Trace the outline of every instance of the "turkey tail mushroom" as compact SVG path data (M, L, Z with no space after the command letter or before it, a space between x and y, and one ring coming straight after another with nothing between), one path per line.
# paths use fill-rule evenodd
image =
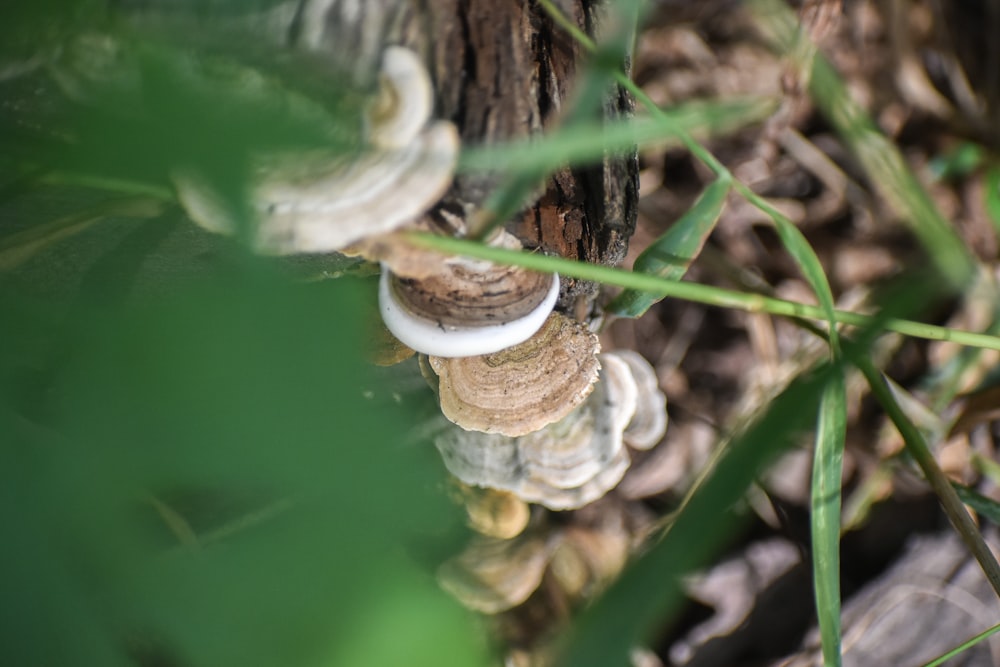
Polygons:
M367 146L357 154L322 149L253 156L248 191L256 219L250 237L255 250L266 254L325 253L339 250L370 236L387 233L417 219L443 195L451 183L459 150L459 135L453 123L429 120L433 105L433 89L426 69L416 54L404 47L390 46L383 53L379 93L365 111L363 121ZM179 168L172 175L181 202L193 221L214 233L233 234L239 227L221 196L197 170Z
M637 360L626 361L618 352L599 354L601 364L600 379L584 402L561 419L538 430L514 437L495 432L485 433L454 428L439 435L435 442L450 472L467 484L509 491L525 501L540 504L552 510L577 509L601 498L617 485L629 467L631 458L626 443L630 427L638 420L643 424L644 443L651 439L660 440L666 420L644 413L649 410L664 410L663 394L657 389L650 392L645 383L647 370L636 371ZM651 375L653 370L639 357ZM655 422L653 429L646 426L646 422ZM644 392L652 393L653 397L643 396Z
M431 252L426 262L415 262L398 251L383 263L379 292L381 315L387 327L400 341L419 352L436 357L470 357L493 353L525 342L539 331L552 311L559 294L559 277L513 267L459 257L443 258ZM510 234L502 232L492 243L509 248L521 248L520 242ZM402 274L392 271L397 266Z
M515 437L529 434L560 420L586 399L597 379L600 365L597 356L600 341L583 325L559 313L552 313L535 335L520 343L493 353L461 358L429 357L429 365L437 376L440 407L446 418L464 429Z

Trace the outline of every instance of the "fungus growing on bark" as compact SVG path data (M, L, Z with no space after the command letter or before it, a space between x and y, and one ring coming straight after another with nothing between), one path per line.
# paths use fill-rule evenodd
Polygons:
M482 535L503 539L511 539L522 533L528 525L530 518L530 509L527 503L512 493L493 489L463 486L464 503L467 513L469 526Z
M625 443L630 447L637 450L649 450L660 442L667 428L668 416L666 409L666 397L660 389L656 372L649 362L637 352L630 350L617 350L613 353L628 365L638 390L638 400L635 413L623 435Z
M435 253L428 253L428 262L418 262L397 253L383 263L379 292L381 315L388 329L403 343L420 352L437 357L468 357L493 353L524 342L533 336L547 319L558 297L559 287L558 277L515 267L494 264L490 262L459 257L442 258ZM520 248L521 244L512 236L503 231L493 243L509 248ZM392 270L395 265L404 273L400 275Z
M558 313L552 313L535 335L521 343L494 353L462 358L429 357L429 364L437 376L440 407L446 418L465 429L509 436L526 435L560 420L586 399L597 379L600 365L596 356L599 346L598 338L583 325Z
M514 607L524 602L539 587L555 545L553 537L545 538L535 535L522 535L511 540L476 536L461 554L445 562L438 570L438 578L443 588L468 608L488 614L495 614Z
M659 405L663 410L662 395L657 388L653 401L641 395L640 385L653 370L641 357L627 362L619 352L599 354L601 364L600 379L584 402L559 421L518 437L456 429L448 430L438 436L435 442L450 472L467 484L509 491L527 502L537 503L554 510L577 509L600 498L617 485L630 464L630 456L625 444L627 431L638 417L643 423L644 444L654 437L657 442L663 434L645 427L645 422L658 421L654 416L641 414L650 406Z
M429 120L434 101L430 78L418 56L408 49L392 45L383 52L379 94L366 110L363 124L367 132L365 150L349 154L321 149L252 156L249 188L250 206L256 217L249 237L256 251L267 254L322 253L337 251L368 236L387 233L418 218L442 196L451 183L459 148L459 136L452 122ZM172 174L180 200L192 219L211 232L233 234L239 226L217 191L200 175L180 168Z

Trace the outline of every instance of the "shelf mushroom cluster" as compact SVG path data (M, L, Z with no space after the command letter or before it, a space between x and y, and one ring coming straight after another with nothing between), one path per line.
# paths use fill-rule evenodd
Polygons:
M324 253L340 251L365 238L393 231L423 215L446 191L452 180L460 145L457 129L451 122L431 120L434 102L433 85L420 58L412 50L392 45L383 51L377 95L364 107L360 124L364 140L360 150L348 152L319 148L308 153L252 155L252 173L248 187L251 207L256 218L250 237L256 251L266 254ZM172 176L180 200L192 220L213 233L234 234L240 226L210 183L199 174L177 168Z
M555 510L577 509L602 497L622 479L632 460L628 448L649 449L660 441L666 428L666 401L652 367L639 354L628 351L601 353L598 338L586 325L553 310L558 280L519 268L457 258L445 258L420 264L409 259L403 271L410 275L398 276L391 261L384 263L379 295L383 319L394 336L425 356L424 372L437 391L441 412L455 427L444 429L434 440L450 473L468 485L512 492L519 499ZM504 231L494 241L508 246L520 243Z
M511 648L505 657L505 665L549 665L558 653L557 633L550 632L567 611L591 600L620 574L633 554L649 541L657 526L656 516L647 506L612 494L557 522L535 520L515 537L485 534L474 535L463 551L444 562L438 569L437 578L441 586L466 607L492 617L491 628ZM503 515L500 524L508 524L519 515L509 501L512 496L504 492L486 492L479 499ZM660 661L643 659L649 652L637 646L632 653L632 665L658 665Z
M505 432L494 422L485 425L494 427L490 433L484 427L475 430L449 429L436 438L436 444L450 472L467 484L509 491L524 500L555 510L577 509L602 497L621 480L630 464L629 449L644 450L658 444L666 428L665 397L657 388L653 370L641 356L629 350L596 354L601 366L597 381L588 387L589 393L557 419L523 434L524 417L531 401L518 401L513 429ZM483 413L477 409L458 414L458 423L467 428L482 426ZM489 410L484 416L495 419L505 415L506 410ZM466 397L477 392L478 386L469 382L469 390L460 392ZM551 377L545 369L533 373L533 377ZM442 407L451 401L441 389ZM454 378L447 374L448 383L454 391ZM504 391L492 389L493 398ZM462 378L463 388L468 378Z
M505 538L479 534L472 538L464 550L441 565L437 574L442 586L467 607L486 614L500 614L524 604L539 588L547 575L561 595L572 601L584 600L620 573L632 552L644 541L655 524L648 510L614 497L609 497L575 514L572 521L564 525L532 526L517 536Z
M601 352L598 338L587 325L554 311L561 287L558 276L422 250L398 242L397 229L427 225L428 213L451 184L459 148L458 132L450 122L433 120L433 86L418 55L395 45L382 53L379 92L363 112L364 150L354 154L256 155L248 191L256 222L247 236L259 252L275 255L338 252L380 262L379 305L385 327L403 344L421 354L421 366L437 394L443 416L452 423L435 436L435 446L466 496L466 508L476 533L465 549L439 567L441 585L467 606L488 614L502 614L538 598L542 579L553 582L546 594L574 604L586 599L617 575L654 524L647 508L621 494L610 494L631 466L633 451L651 449L662 440L667 423L666 401L651 365L634 351ZM211 232L233 234L239 224L203 177L178 169L173 175L179 198L192 219ZM501 229L488 242L504 248L521 249L521 241ZM555 511L576 510L564 520L555 521L537 505ZM462 234L462 223L443 214L453 233Z
M649 364L632 352L601 353L597 336L583 324L553 311L559 295L559 276L423 251L395 242L395 230L426 223L425 213L440 199L451 182L459 148L458 132L451 122L433 120L433 84L420 58L410 49L391 45L382 54L379 91L363 110L364 150L353 154L257 155L249 191L256 222L249 237L258 251L268 254L344 252L382 263L379 291L380 314L388 330L403 344L426 356L444 416L457 426L435 439L447 467L458 479L475 486L509 491L522 500L557 510L577 509L603 496L620 481L630 463L628 448L647 449L661 440L666 423L665 401ZM180 170L173 174L179 197L192 219L212 232L235 233L238 225L204 180ZM500 247L521 249L521 241L502 229L488 241ZM453 222L452 233L462 233L461 222Z
M428 256L424 261L414 261L412 248L405 256L397 253L381 257L383 265L379 293L380 308L383 320L390 332L406 345L421 353L440 358L462 358L495 353L526 341L542 329L556 302L559 292L559 278L516 267L500 266L486 261L457 257ZM521 243L507 232L501 231L491 240L492 244L508 248L521 248Z
M666 401L652 367L638 353L627 351L601 353L598 338L586 325L552 310L558 281L527 270L462 259L448 258L415 266L409 259L406 278L393 273L391 263L384 264L380 292L382 317L393 334L426 357L424 372L436 388L442 414L455 425L441 432L434 440L450 473L468 485L511 492L519 499L555 510L577 509L602 497L621 480L630 464L629 448L647 450L659 442L666 428ZM519 242L504 231L494 241L510 246Z

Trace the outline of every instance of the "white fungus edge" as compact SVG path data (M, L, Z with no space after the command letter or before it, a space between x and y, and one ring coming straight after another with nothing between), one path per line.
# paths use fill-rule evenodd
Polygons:
M434 103L434 92L431 80L421 59L413 50L399 46L388 46L383 53L381 74L393 88L398 99L398 104L392 117L370 127L371 139L375 145L384 148L403 148L415 140L432 115Z
M518 319L504 323L472 327L459 327L449 326L415 315L399 304L393 295L389 281L391 272L383 265L380 278L379 291L380 311L384 324L399 341L418 352L432 356L449 358L466 357L494 353L525 341L538 331L551 313L559 294L559 275L553 274L551 287L542 302L528 314Z

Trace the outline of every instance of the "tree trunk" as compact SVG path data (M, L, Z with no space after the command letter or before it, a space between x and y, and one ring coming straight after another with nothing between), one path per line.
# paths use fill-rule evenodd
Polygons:
M583 49L532 0L379 0L362 4L348 0L324 0L322 11L309 2L301 13L299 28L306 41L339 57L347 57L361 83L371 79L377 65L377 53L387 43L402 43L425 55L436 84L439 117L452 120L458 126L465 146L489 145L529 137L555 127L572 102L573 87L585 56ZM626 157L608 157L599 165L583 168L562 168L545 180L544 186L506 226L528 246L569 258L607 265L620 265L635 225L638 177L635 153ZM460 174L442 204L467 218L474 216L501 182L496 174ZM588 34L598 33L602 3L597 0L563 0L561 10ZM592 302L597 290L594 284L564 279L560 306L578 312L582 302ZM616 87L605 95L603 117L609 120L632 113L632 98Z
M211 24L223 33L251 35L268 49L299 48L317 53L339 72L348 72L362 89L374 90L382 52L388 44L403 44L423 55L437 87L437 117L454 121L466 146L488 145L526 138L557 127L564 113L572 109L573 87L586 56L581 47L532 0L289 0L285 2L258 0L257 8L213 18ZM636 221L637 162L635 155L608 157L600 164L584 168L562 168L536 186L521 210L506 225L528 247L594 264L617 265L622 261ZM182 224L166 243L150 250L141 267L119 281L154 285L169 284L172 276L200 269L219 246L219 238ZM60 252L72 255L71 271L39 265L47 283L72 291L79 280L79 268L93 265L134 228L135 224L104 224L96 234L60 246ZM460 173L439 208L472 219L506 176L491 173ZM195 34L206 29L201 20L158 0L116 0L116 5L132 23L170 26L182 36L186 25ZM559 0L563 12L590 35L598 31L603 0ZM594 284L563 278L560 307L583 317L597 292ZM600 114L608 120L631 113L633 101L616 87L607 91ZM25 284L37 283L33 264L22 269ZM293 260L308 267L316 263L307 257Z

